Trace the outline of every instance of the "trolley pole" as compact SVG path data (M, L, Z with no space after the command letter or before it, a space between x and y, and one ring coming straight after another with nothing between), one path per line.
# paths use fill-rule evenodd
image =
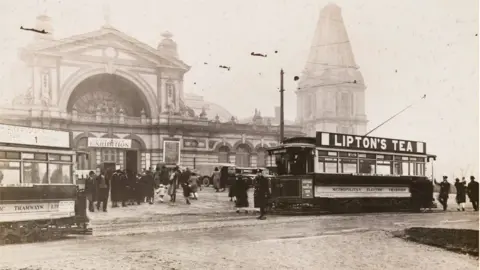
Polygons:
M385 124L403 112L410 108L416 104L416 102L413 103L406 107L402 110L386 120L379 125L374 128L365 134L364 136L368 136L371 133ZM419 99L421 100L426 98L426 94Z
M284 143L283 142L284 136L284 90L284 73L283 69L281 69L280 74L280 144Z

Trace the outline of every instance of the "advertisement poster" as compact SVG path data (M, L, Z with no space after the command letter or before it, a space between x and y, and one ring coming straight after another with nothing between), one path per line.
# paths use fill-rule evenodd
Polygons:
M180 162L180 142L178 141L164 141L163 150L163 162L169 164L179 164Z
M310 179L302 179L302 198L312 198L313 196L312 191L313 193L313 187L312 180Z

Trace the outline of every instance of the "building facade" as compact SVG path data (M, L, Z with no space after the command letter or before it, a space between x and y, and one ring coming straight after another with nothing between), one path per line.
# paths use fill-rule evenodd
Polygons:
M191 67L180 60L175 43L170 33L164 33L162 41L154 48L125 34L107 24L96 31L57 40L53 36L54 31L49 16L42 15L37 18L37 28L47 30L47 34L37 33L34 41L19 52L23 68L22 86L14 90L18 94L11 105L0 109L1 118L4 123L73 131L73 148L90 154L78 160L77 169L87 170L110 166L137 172L161 162L180 164L191 168L200 163L211 162L228 162L243 166L267 166L268 161L265 148L276 145L279 140L279 126L264 120L257 112L248 123L239 121L220 105L206 102L202 97L184 93L184 77ZM286 136L302 135L300 126L286 125Z
M365 86L363 78L355 61L352 49L343 20L340 7L330 4L321 10L307 62L299 83L297 91L297 123L301 125L304 132L310 136L315 136L315 131L335 132L362 135L366 133L367 118L365 112Z

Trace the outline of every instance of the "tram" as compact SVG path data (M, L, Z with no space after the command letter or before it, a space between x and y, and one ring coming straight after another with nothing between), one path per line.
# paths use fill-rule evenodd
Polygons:
M70 132L0 124L0 244L51 240L57 237L72 234L83 233L88 234L92 232L87 228L88 222L85 197L82 191L78 188L74 174L77 154L71 147L72 137Z
M270 203L273 210L283 211L294 210L313 210L331 212L355 212L405 210L420 211L420 209L433 207L433 183L426 175L427 163L437 158L426 153L426 143L422 142L324 132L317 132L315 137L296 137L285 140L281 145L267 149L271 163L276 164L276 170L277 176L271 179L271 192Z

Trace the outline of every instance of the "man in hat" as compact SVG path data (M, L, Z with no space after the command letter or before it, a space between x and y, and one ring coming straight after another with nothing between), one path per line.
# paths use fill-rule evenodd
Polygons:
M268 200L270 196L269 181L263 174L262 170L258 170L257 175L254 181L255 181L254 194L254 206L260 208L260 215L257 219L264 220L266 219L266 209L268 205Z
M471 175L470 180L471 180L469 184L468 185L467 190L469 198L475 211L478 211L479 209L478 200L479 202L479 183L475 181L475 177Z
M457 211L465 211L466 193L466 185L465 178L463 177L461 182L458 177L455 180L455 184L454 184L456 191L456 197L457 207Z
M443 210L446 211L447 209L447 204L449 196L450 188L450 183L448 182L448 178L445 174L443 177L443 181L441 183L437 183L435 180L435 184L436 184L440 186L440 190L438 200L443 207Z

